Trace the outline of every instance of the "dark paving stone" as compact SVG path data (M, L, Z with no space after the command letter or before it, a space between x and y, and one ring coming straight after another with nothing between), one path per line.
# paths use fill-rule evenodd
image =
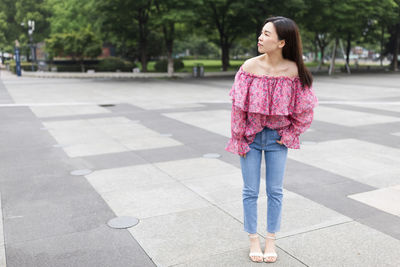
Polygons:
M131 236L127 230L123 229L113 229L105 225L100 225L98 227L85 231L39 239L27 242L15 243L7 243L7 267L58 266L80 266L84 267L93 266L114 266L118 267L133 266L156 266L144 252L140 246Z
M156 266L127 230L115 230L105 225L107 221L116 216L102 198L84 177L69 175L72 170L94 167L83 158L69 158L62 149L52 147L56 142L49 132L40 130L43 125L34 115L28 107L1 107L0 112L2 127L0 134L0 153L1 158L0 171L0 183L7 266L145 266Z

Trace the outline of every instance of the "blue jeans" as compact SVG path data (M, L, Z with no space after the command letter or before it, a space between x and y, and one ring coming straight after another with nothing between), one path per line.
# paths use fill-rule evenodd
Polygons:
M240 157L241 170L244 184L242 194L243 200L244 222L244 230L252 234L257 232L257 204L260 181L260 175L262 151L264 152L266 171L266 179L267 209L267 232L274 233L280 230L280 226L283 194L283 180L286 164L288 150L287 146L275 142L281 138L277 131L269 128L265 127L261 132L257 133L253 142L248 146L252 149L248 152L245 157Z

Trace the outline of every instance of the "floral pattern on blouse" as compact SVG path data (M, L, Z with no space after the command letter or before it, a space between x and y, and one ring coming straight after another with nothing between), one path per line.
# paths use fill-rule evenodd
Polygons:
M246 154L250 149L249 145L254 141L255 135L266 127L277 130L278 134L281 136L281 140L286 147L293 149L299 149L300 145L299 136L307 130L311 125L313 118L313 110L318 104L318 100L313 90L312 86L303 88L299 77L258 75L247 72L243 70L242 65L235 76L234 82L229 94L232 100L231 123L231 137L225 149L232 153L239 154Z

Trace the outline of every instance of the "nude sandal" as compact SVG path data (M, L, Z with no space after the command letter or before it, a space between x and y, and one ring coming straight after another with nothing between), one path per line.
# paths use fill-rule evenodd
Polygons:
M261 252L250 252L249 255L251 261L253 262L260 263L264 262L264 257L263 259L264 254ZM253 256L257 257L261 257L262 258L261 261L257 261L252 259L251 257L255 257ZM258 235L254 236L252 236L249 234L248 233L249 238L258 238Z
M276 262L277 258L277 253L273 252L269 252L271 253L264 253L263 256L263 261L267 263L272 263ZM268 261L267 258L269 257L275 257L275 260L273 261ZM266 238L275 240L277 238L270 236L268 236L267 234Z

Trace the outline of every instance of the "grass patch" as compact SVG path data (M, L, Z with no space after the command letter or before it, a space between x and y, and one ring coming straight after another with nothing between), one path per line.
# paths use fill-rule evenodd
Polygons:
M220 59L199 59L195 60L193 59L183 60L184 68L177 72L192 72L193 67L199 64L203 64L205 72L217 72L222 71L222 63ZM237 71L239 67L243 64L245 60L230 60L230 67L228 67L228 71ZM156 61L150 61L147 66L149 72L155 72L154 66ZM309 68L313 68L318 66L319 62L308 62L304 64ZM340 68L346 65L343 63L335 63L335 68ZM330 63L326 62L321 66L325 67L329 67ZM362 65L360 62L359 66L365 67L368 65ZM350 64L350 67L354 68L354 64ZM140 62L136 64L141 68ZM372 65L371 67L377 67Z

